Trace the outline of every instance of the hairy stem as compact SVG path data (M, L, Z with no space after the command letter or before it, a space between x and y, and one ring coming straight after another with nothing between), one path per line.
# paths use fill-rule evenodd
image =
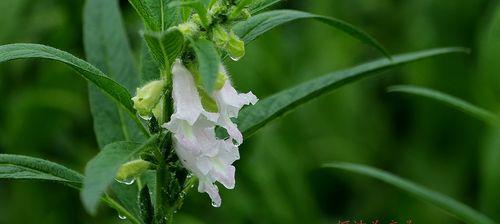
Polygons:
M168 156L172 151L173 147L172 142L172 137L171 133L167 133L165 137L165 144L159 149L158 158L158 164L156 172L156 206L155 219L157 224L164 224L173 223L173 206L169 202L169 186L171 175L169 169L169 165L166 160ZM165 80L167 84L167 88L164 99L165 101L164 116L163 120L168 121L173 113L172 92L172 74L166 70L161 70L161 77Z

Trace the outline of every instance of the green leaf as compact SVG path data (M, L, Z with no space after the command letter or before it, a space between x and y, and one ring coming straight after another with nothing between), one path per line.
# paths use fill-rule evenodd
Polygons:
M388 88L388 92L399 92L411 94L425 97L436 100L440 102L450 106L454 108L470 115L491 125L495 126L499 124L499 118L494 114L484 109L478 107L468 102L450 95L434 90L426 88L414 86L404 85L398 85L396 86L392 86Z
M150 10L151 10L151 13L156 20L160 27L159 31L166 30L170 27L176 25L180 22L181 22L181 17L180 8L178 7L167 7L170 3L176 1L174 0L145 0L145 2Z
M141 144L130 142L118 142L112 143L104 147L104 149L91 160L88 163L85 170L85 174L86 178L84 179L83 188L81 192L81 198L86 209L92 214L96 213L99 200L109 186L114 180L114 178L120 166L129 161L145 150L149 148L149 146L157 140L158 136L156 135L149 139L146 143Z
M155 32L144 32L144 38L150 50L152 56L158 64L160 68L164 71L170 71L170 66L174 61L178 57L182 50L184 41L184 37L180 31L176 29L170 30L159 33Z
M166 30L170 27L179 23L180 21L180 8L176 7L168 7L169 4L175 0L129 0L129 2L133 7L139 15L143 21L147 30L152 31L158 32Z
M410 53L393 56L392 60L384 58L343 70L325 75L280 92L260 101L254 106L243 108L239 115L237 122L239 129L243 132L246 137L249 137L269 122L299 106L317 97L330 92L346 84L353 82L376 72L388 69L399 65L439 55L451 53L464 53L469 51L463 48L439 48L429 50Z
M263 0L259 1L255 1L257 2L255 3L250 6L251 10L251 13L254 14L266 9L278 3L282 2L282 0Z
M285 23L300 19L314 19L336 28L373 47L389 58L390 58L390 55L378 41L363 31L346 22L338 19L309 13L300 11L290 10L273 10L256 15L245 21L237 23L233 28L236 34L247 44L266 32L276 27Z
M192 9L198 14L200 19L203 26L208 29L210 24L209 24L207 12L208 12L209 4L211 0L173 0L168 6L168 7L173 8L182 8L186 9L188 8ZM185 17L185 15L182 16Z
M350 163L337 162L335 163L330 163L323 165L326 167L340 169L364 175L378 179L414 196L419 199L436 206L443 210L449 214L466 223L475 224L491 224L496 223L484 215L457 201L449 197L414 183L393 175L387 172L374 168L368 166Z
M88 61L122 85L130 92L135 92L135 88L139 86L139 81L138 72L135 66L134 58L124 28L117 0L87 0L84 10L84 29L83 27L85 51ZM89 86L89 101L94 123L94 129L100 148L112 142L121 141L145 141L145 136L141 132L142 124L140 127L133 109L135 119L125 116L126 112L114 102L104 95L94 86Z
M135 117L135 113L129 92L122 86L106 76L99 70L90 64L68 53L45 45L19 43L21 44L9 44L0 46L0 63L3 62L19 59L36 58L48 59L58 61L70 66L86 79L96 85L100 89L107 94L127 111L130 115Z
M207 40L203 39L197 39L199 40L192 41L191 45L195 52L198 62L200 76L202 85L207 93L211 93L213 91L219 70L220 66L220 58L218 53L213 43Z
M129 2L133 7L139 15L140 17L143 21L147 30L156 31L161 31L161 25L158 21L158 19L154 16L152 11L144 0L129 0Z
M474 93L482 104L498 106L498 96L500 92L500 76L497 74L500 69L500 63L497 62L500 57L500 19L500 2L497 1L489 5L490 15L484 16L483 24L480 34L477 39L478 52L477 57L477 70L474 76L474 85L477 86ZM498 171L500 170L500 127L496 126L491 128L485 132L484 141L480 150L480 161L478 162L480 174L478 175L479 179L480 192L479 199L481 206L483 212L496 220L500 220L500 190L500 176ZM495 112L500 112L495 107Z
M63 166L59 164L48 161L42 159L18 155L0 154L0 179L14 179L37 180L41 180L52 181L64 184L77 189L81 187L83 176L77 172Z
M160 71L156 63L151 55L151 54L145 41L143 41L141 46L140 65L140 80L142 85L143 85L151 81L156 80L160 78Z
M110 194L116 201L120 203L125 210L132 216L137 219L136 217L140 217L140 213L138 195L139 194L137 185L127 185L120 183L114 180L110 186Z

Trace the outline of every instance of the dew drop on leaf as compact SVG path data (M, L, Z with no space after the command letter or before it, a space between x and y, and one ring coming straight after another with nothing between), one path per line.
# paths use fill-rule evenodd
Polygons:
M230 55L230 58L234 61L238 61L243 57L235 57Z
M135 178L130 178L132 179L127 179L123 180L115 179L117 182L127 185L131 185L135 182Z
M126 216L125 216L121 214L118 215L119 219L124 220L126 219Z

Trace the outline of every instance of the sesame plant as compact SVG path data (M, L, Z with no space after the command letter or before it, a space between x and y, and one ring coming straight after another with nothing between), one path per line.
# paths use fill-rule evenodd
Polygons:
M100 204L114 208L119 217L126 222L137 224L154 224L175 223L175 214L181 209L185 198L197 192L208 194L207 205L217 207L224 205L218 188L234 189L237 170L233 163L240 158L238 147L263 127L301 105L350 83L393 67L428 58L453 53L467 53L467 49L456 47L437 48L395 55L391 54L369 34L342 20L295 10L269 10L278 0L128 0L143 24L140 34L142 43L140 60L136 62L125 30L117 0L85 0L83 35L86 60L78 58L69 53L45 45L22 43L0 46L0 62L22 59L39 58L61 62L72 68L89 83L88 91L96 138L101 151L88 162L83 173L46 160L20 155L0 154L0 178L39 180L60 183L79 191L83 205L90 214L95 215ZM266 97L237 91L231 77L239 74L231 74L223 63L228 60L238 61L245 56L245 50L253 40L278 26L300 19L313 19L357 39L381 53L381 58L353 67L323 75ZM322 166L350 171L377 178L440 208L458 219L468 223L494 223L490 218L451 198L383 171L359 164L333 162ZM472 105L441 93L416 87L398 86L389 90L413 93L436 98L473 115L491 124L498 124L496 116Z

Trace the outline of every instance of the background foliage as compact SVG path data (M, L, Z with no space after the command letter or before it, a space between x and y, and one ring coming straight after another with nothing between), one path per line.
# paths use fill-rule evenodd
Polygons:
M496 220L500 219L498 161L500 157L500 131L433 101L385 91L392 84L415 84L440 90L462 98L493 111L498 111L500 97L497 59L500 54L500 12L497 1L477 0L455 1L407 0L403 1L335 0L308 1L288 0L277 7L303 10L344 19L372 34L392 53L403 52L442 46L471 46L473 53L469 57L450 55L407 65L342 88L334 93L314 101L269 126L245 143L241 150L242 160L238 161L237 188L231 191L222 190L223 205L220 209L211 208L207 195L194 193L190 195L177 221L184 223L335 223L339 220L412 220L416 223L452 223L456 222L437 209L373 179L338 171L320 168L320 164L332 161L358 162L381 168L446 194L485 213ZM72 71L63 65L32 60L23 60L0 65L0 131L0 152L36 156L60 163L82 172L85 164L98 150L88 106L86 82L74 75L67 75ZM241 92L251 90L260 98L303 81L380 56L377 52L346 35L317 22L304 20L278 28L248 46L246 57L237 63L229 62L228 67L234 81ZM83 58L82 29L82 15L83 1L47 0L1 0L0 5L0 44L23 42L41 43L65 50ZM112 210L103 208L95 220L84 212L77 192L57 184L3 181L0 185L0 223L120 223ZM126 1L122 1L123 14L135 54L139 58L139 37L140 21Z

